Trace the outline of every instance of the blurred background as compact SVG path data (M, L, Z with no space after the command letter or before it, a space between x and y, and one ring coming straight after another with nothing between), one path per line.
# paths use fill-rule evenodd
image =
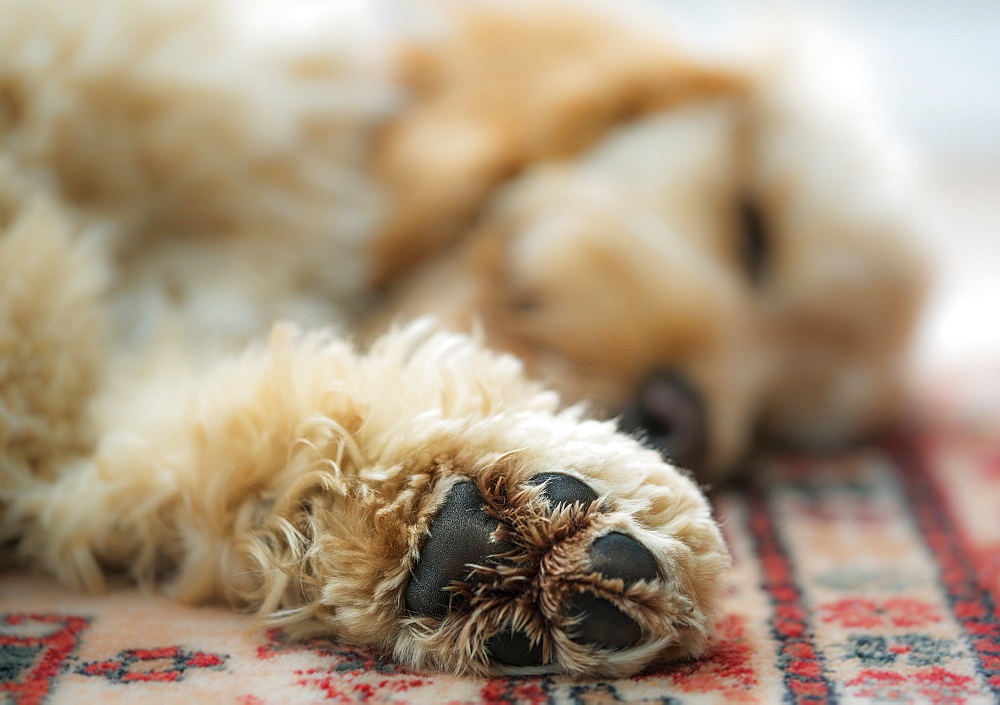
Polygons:
M852 0L787 3L722 0L701 0L697 3L674 0L657 0L684 26L709 37L737 34L762 14L788 14L819 18L852 40L866 54L876 91L895 126L913 151L930 220L926 243L938 264L938 277L917 350L917 370L926 375L967 365L1000 364L1000 0Z

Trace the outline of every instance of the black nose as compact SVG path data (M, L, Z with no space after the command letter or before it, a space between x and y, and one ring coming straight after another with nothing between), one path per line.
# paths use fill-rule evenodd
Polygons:
M640 387L635 401L624 413L620 423L623 430L635 434L677 466L688 469L697 474L704 471L708 452L707 418L703 402L695 388L681 375L674 371L659 371L647 378Z

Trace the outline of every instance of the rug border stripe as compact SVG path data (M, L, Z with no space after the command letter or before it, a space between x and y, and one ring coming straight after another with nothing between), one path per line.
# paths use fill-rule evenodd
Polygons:
M899 482L912 508L911 520L927 549L934 557L938 567L938 581L943 590L954 618L961 627L970 650L976 656L976 669L1000 703L1000 660L996 651L1000 643L1000 619L991 592L979 583L968 538L963 532L943 491L934 478L927 464L939 445L932 432L924 432L917 438L894 437L886 445Z
M778 645L776 666L781 670L786 691L784 701L792 703L836 703L837 699L832 681L827 677L824 661L812 638L811 629L801 590L795 580L792 561L778 531L764 488L755 484L746 489L747 523L748 533L761 569L761 587L768 596L773 611L769 621L772 635Z

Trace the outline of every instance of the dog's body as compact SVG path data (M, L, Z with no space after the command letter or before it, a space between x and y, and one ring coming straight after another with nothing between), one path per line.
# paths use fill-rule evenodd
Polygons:
M796 89L796 80L759 67L726 70L684 57L662 35L594 9L481 5L423 14L434 26L392 31L367 6L281 6L147 0L0 0L6 22L0 28L0 495L6 538L19 538L22 553L76 587L99 588L103 569L124 569L189 601L223 598L301 627L387 650L413 665L483 673L542 670L624 675L659 657L699 654L713 620L726 553L706 504L691 481L607 422L588 421L524 378L514 358L486 352L462 336L430 332L425 321L387 335L364 357L328 336L276 328L268 345L232 358L281 320L379 330L392 320L429 312L459 330L481 324L488 345L515 353L531 373L608 417L630 411L668 456L715 476L730 469L757 429L806 441L844 439L887 417L898 390L898 363L921 296L922 266L904 243L905 203L882 193L881 141L864 143Z

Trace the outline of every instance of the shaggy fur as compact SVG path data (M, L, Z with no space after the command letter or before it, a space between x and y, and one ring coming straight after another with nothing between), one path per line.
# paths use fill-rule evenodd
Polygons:
M703 650L715 615L727 554L703 496L685 475L607 421L592 421L528 378L539 378L609 418L623 410L646 374L664 368L681 372L705 400L710 434L707 470L721 476L745 450L755 429L812 441L844 438L886 418L897 394L897 365L919 302L923 268L900 238L909 227L895 195L882 193L882 139L861 139L822 102L798 93L802 80L751 62L724 69L684 53L655 26L593 7L490 5L418 9L419 21L388 27L375 5L165 0L0 0L0 538L18 541L20 555L80 589L100 590L108 572L120 571L189 602L223 599L269 620L390 652L412 666L475 673L546 671L624 676L659 658L694 656ZM450 490L463 481L474 482L501 539L516 546L497 563L484 560L448 588L460 598L443 619L407 611L403 594ZM583 618L569 607L579 593L602 599L641 630L641 641L618 650L580 641ZM589 547L611 532L636 540L656 562L658 577L631 583L593 570ZM578 478L600 497L594 504L552 507L529 479L551 471ZM520 630L540 651L544 665L518 668L492 660L488 641L505 630ZM357 322L378 287L382 309L360 320L365 331L390 331L361 354L328 327ZM739 215L747 202L762 212L768 236L760 258L748 252ZM390 330L389 321L425 313L476 336L439 332L426 319Z
M579 408L559 411L556 396L525 380L515 359L487 353L465 337L430 332L425 322L386 337L361 359L344 343L323 334L302 335L285 326L274 329L268 345L223 364L203 378L187 378L170 396L156 389L144 403L157 408L104 437L92 459L81 460L55 484L44 482L21 487L9 503L4 523L22 535L20 553L77 589L99 590L106 570L121 569L140 582L160 582L175 599L196 603L221 597L303 632L331 633L343 642L380 647L414 667L481 673L517 671L491 663L483 642L508 624L525 625L560 671L626 675L658 655L697 655L702 649L719 597L718 576L728 557L707 505L691 481L606 422L582 421ZM400 597L442 497L458 477L473 479L513 529L521 552L501 583L478 585L471 604L441 620L408 614ZM585 588L612 597L644 628L644 644L634 649L608 653L573 642L573 619L561 608L567 597ZM587 546L610 530L629 534L646 544L667 577L623 590L587 569ZM575 506L555 515L519 483L539 473L555 470L578 476L601 495L602 513Z

